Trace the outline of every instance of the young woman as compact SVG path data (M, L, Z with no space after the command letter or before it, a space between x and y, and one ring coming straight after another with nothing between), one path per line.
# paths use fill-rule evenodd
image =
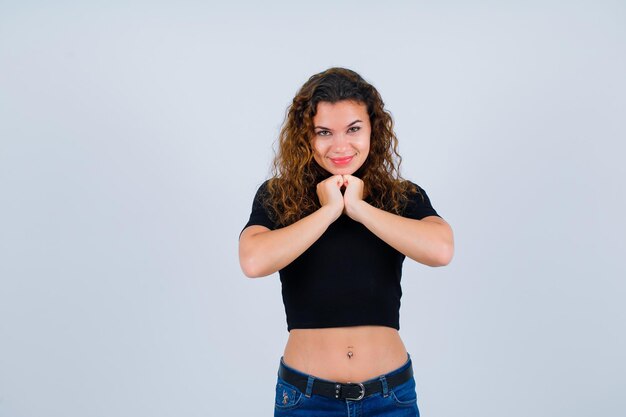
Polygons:
M279 271L288 327L290 334L279 368L275 402L275 416L419 416L410 358L399 335L400 279L405 256L432 267L449 264L453 254L453 238L451 228L434 210L424 190L399 176L400 159L392 121L377 90L352 70L332 68L309 78L293 100L280 135L273 176L260 187L254 199L251 216L240 237L239 256L243 272L249 277L261 277Z

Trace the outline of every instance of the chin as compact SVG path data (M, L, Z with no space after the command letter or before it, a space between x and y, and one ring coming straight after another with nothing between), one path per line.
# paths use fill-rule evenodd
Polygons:
M331 176L338 175L353 175L358 177L361 171L360 170L361 167L345 167L339 168L331 166L323 166L318 163L318 167L319 166Z
M354 169L336 169L332 171L328 171L332 174L330 175L352 175L357 171Z

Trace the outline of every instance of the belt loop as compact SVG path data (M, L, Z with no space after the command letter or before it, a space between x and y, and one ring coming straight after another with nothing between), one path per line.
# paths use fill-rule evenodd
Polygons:
M380 381L382 385L382 389L383 396L385 399L388 395L388 386L386 378L384 375L381 375L380 377Z
M305 395L308 398L310 398L312 393L313 383L315 379L315 377L309 375L308 377L306 390Z

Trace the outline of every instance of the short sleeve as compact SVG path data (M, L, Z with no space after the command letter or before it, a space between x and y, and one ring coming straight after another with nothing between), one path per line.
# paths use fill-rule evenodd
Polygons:
M268 181L265 181L258 189L253 201L251 213L248 221L244 228L254 225L260 225L272 230L276 229L276 223L271 219L270 214L264 204L264 202L268 195Z
M440 217L439 215L433 207L428 196L424 190L416 184L412 184L416 187L417 192L410 195L406 206L403 212L403 216L408 218L420 220L429 216L436 216Z

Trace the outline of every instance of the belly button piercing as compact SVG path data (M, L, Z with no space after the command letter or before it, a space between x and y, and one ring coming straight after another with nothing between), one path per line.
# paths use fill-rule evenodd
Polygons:
M348 358L351 359L353 355L353 352L352 351L348 351L347 354Z

